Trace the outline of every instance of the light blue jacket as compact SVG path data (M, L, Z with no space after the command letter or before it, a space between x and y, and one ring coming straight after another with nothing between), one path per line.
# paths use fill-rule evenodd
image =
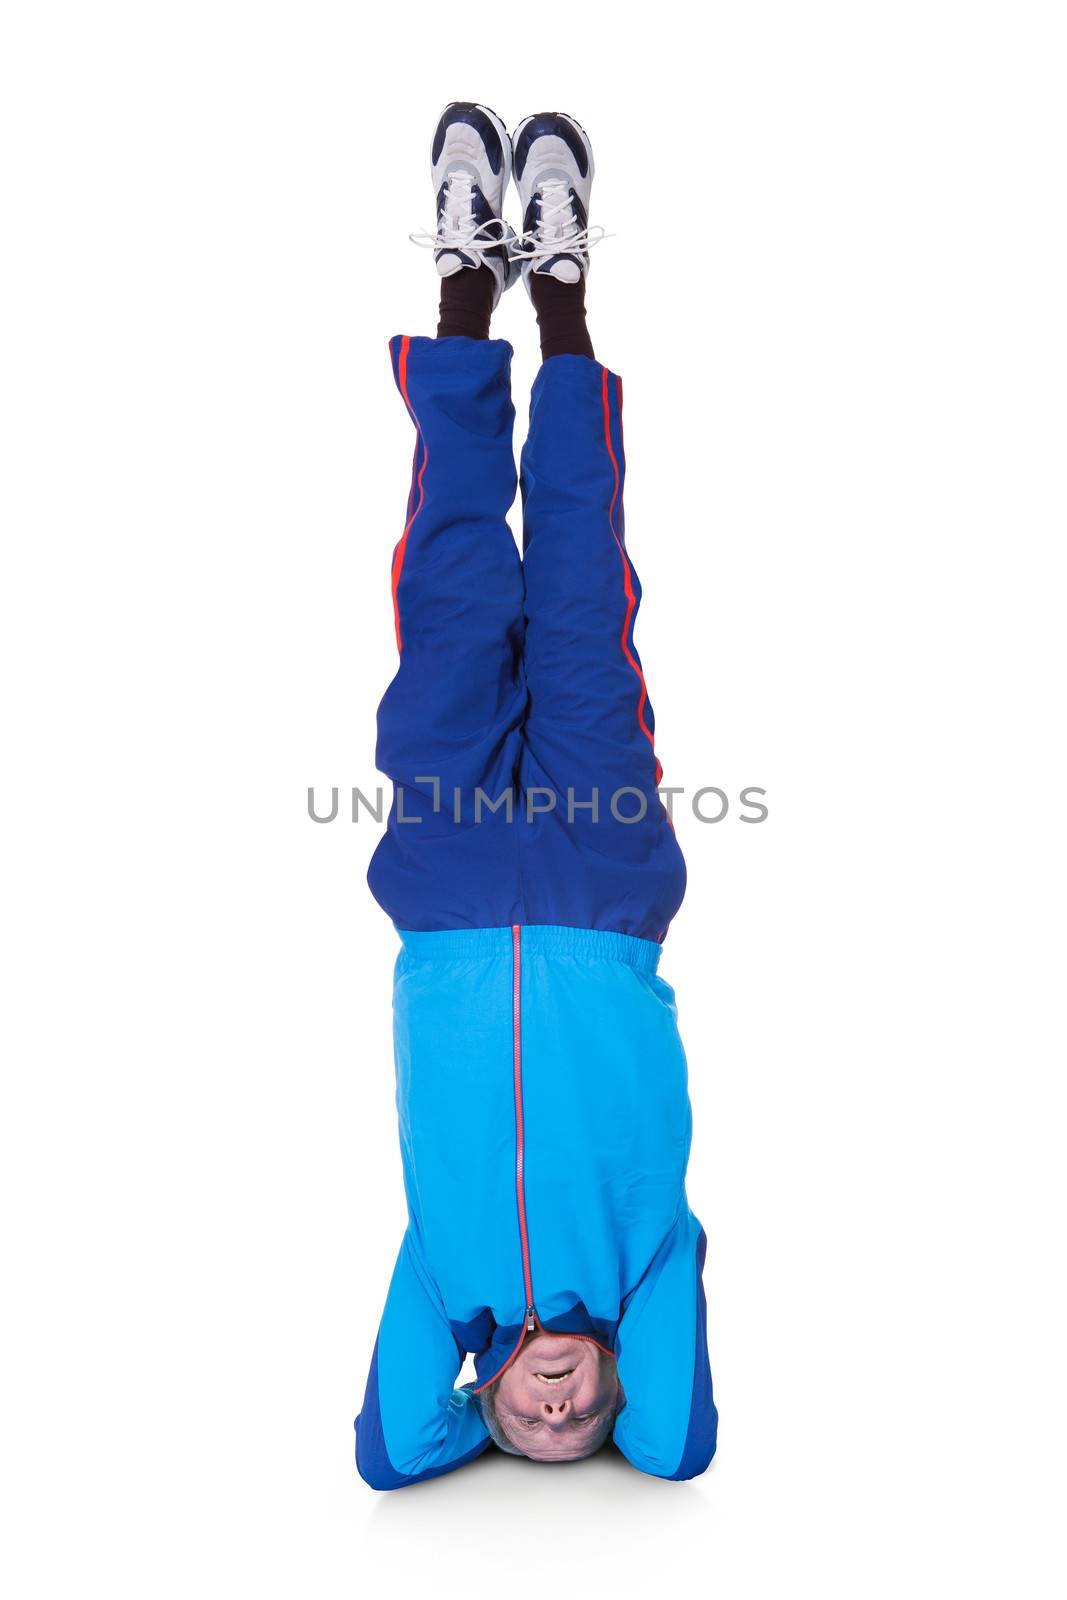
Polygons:
M397 1487L448 1471L479 1454L489 1442L475 1393L494 1380L528 1332L537 1328L589 1337L615 1354L626 1402L615 1424L614 1443L637 1468L664 1478L687 1479L705 1470L714 1454L717 1422L708 1360L702 1272L706 1239L686 1200L685 1179L691 1131L686 1065L671 987L657 976L660 946L629 935L567 927L525 926L401 934L394 998L397 1101L409 1220L387 1299L357 1429L358 1470L376 1489ZM476 1390L454 1387L466 1353L475 1356Z

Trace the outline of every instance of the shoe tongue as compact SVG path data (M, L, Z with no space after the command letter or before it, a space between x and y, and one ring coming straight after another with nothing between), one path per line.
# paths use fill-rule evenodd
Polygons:
M441 251L436 258L436 265L439 276L443 278L453 275L464 269L464 262L456 251Z
M581 270L579 264L570 256L557 261L547 270L548 274L565 283L572 284L577 282L581 276Z
M472 176L462 169L455 169L450 173L444 189L443 203L441 216L444 227L452 230L469 228L474 224L473 207L473 197L474 181Z

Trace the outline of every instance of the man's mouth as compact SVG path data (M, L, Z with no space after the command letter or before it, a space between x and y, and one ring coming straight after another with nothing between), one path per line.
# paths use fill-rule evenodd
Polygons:
M534 1374L540 1380L547 1383L557 1383L570 1376L574 1369L570 1368L561 1371L552 1373L539 1371Z

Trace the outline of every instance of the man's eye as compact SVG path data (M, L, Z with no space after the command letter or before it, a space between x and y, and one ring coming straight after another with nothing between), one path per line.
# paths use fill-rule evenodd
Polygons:
M574 1425L579 1426L590 1424L598 1420L599 1416L599 1412L594 1412L574 1418Z
M540 1419L535 1417L524 1417L519 1419L523 1425L529 1428L539 1427Z

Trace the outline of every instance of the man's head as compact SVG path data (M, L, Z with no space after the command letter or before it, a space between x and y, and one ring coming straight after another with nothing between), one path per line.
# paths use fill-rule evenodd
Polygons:
M496 1382L483 1394L483 1412L492 1437L502 1447L540 1461L562 1462L578 1460L598 1450L609 1435L622 1399L614 1358L587 1339L542 1332L526 1340L518 1356Z

